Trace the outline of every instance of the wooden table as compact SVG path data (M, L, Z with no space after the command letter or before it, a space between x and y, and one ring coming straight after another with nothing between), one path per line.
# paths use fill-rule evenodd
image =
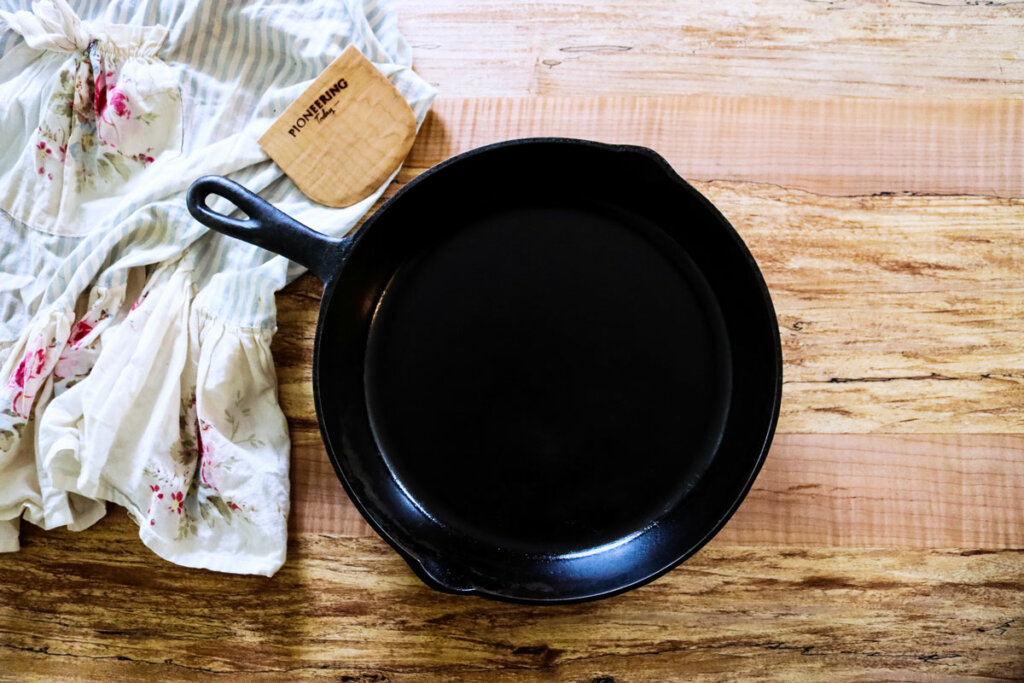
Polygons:
M719 206L750 245L773 292L783 337L786 379L779 435L753 491L726 529L698 555L649 586L603 602L555 608L522 607L428 591L357 515L334 478L316 430L309 370L319 285L306 276L282 292L274 351L293 440L293 530L289 562L272 580L181 569L146 551L120 510L86 533L24 531L22 552L0 558L0 678L105 677L268 680L316 677L345 681L636 680L1024 678L1024 306L1024 9L1014 3L789 1L571 3L494 0L403 0L396 3L419 70L441 93L396 186L453 154L490 141L529 135L567 135L652 146Z

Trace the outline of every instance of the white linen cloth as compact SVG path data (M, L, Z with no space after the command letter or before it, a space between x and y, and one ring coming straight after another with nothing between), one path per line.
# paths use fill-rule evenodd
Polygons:
M183 195L191 181L207 173L228 174L303 222L330 235L344 235L369 210L388 183L351 208L330 210L307 200L258 147L257 138L344 48L354 43L401 92L421 124L435 92L411 70L411 55L386 0L288 0L272 3L231 0L87 0L70 6L62 0L0 3L0 124L5 142L0 159L0 551L17 551L20 518L48 529L63 525L80 531L104 516L107 500L123 506L139 525L140 539L161 556L180 565L270 576L284 562L287 536L289 442L269 346L275 328L274 292L303 272L300 267L261 249L207 231L187 215Z

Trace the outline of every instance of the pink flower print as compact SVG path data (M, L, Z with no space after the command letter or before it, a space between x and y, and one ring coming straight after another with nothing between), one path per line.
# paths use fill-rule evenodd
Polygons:
M27 356L22 359L8 383L8 387L18 389L17 393L12 400L12 406L19 415L27 418L27 414L23 414L19 407L22 402L24 386L26 365Z
M46 348L41 347L35 351L34 356L36 365L33 371L33 377L36 377L40 375L45 365L46 357Z
M40 175L44 174L44 168L40 167L38 168L38 172Z
M202 439L202 431L209 426L201 421L201 428L197 432L197 439L200 461L200 478L202 483L216 490L218 490L213 481L213 475L212 470L214 466L214 458L213 450L209 443L204 443Z
M233 510L238 510L241 508L235 503L230 501L226 504Z
M25 368L27 357L26 355L19 364L15 371L15 372L8 384L9 387L22 389L24 388Z
M94 107L97 123L101 122L107 126L106 131L101 124L97 130L97 136L101 145L117 148L120 137L120 133L116 124L120 121L131 118L130 99L124 92L116 87L114 72L99 70L95 80Z
M98 72L95 79L94 104L97 115L101 117L107 106L108 95L108 80L113 76L113 72L104 72L101 68Z
M78 322L72 330L70 337L69 342L73 347L77 348L81 342L93 329L93 325L84 318Z
M37 149L42 150L46 149L46 143L43 141L41 139L37 145Z
M12 401L12 406L19 416L28 419L28 408L24 404L27 398L30 402L34 394L25 395L26 384L37 378L41 375L46 362L46 347L40 347L34 351L30 351L25 354L8 383L8 388L19 389Z
M175 512L180 515L183 509L183 493L181 491L170 494L170 499L171 503L168 509L172 512Z
M130 310L133 311L141 305L148 295L148 292L143 294L133 303Z
M81 345L81 341L93 330L93 326L84 318L78 322L72 330L69 341L69 343L73 348L77 348Z
M160 489L159 485L150 485L150 488L153 493L156 493L156 497L159 499L163 499L163 493L159 493Z
M120 90L115 88L110 91L109 105L117 116L125 118L130 118L131 113L128 106L128 97Z
M45 365L46 349L41 347L33 352L27 353L23 358L16 369L14 374L9 382L8 386L14 388L24 389L26 379L31 379L39 375Z
M12 399L12 407L19 417L26 419L28 418L27 410L23 412L23 405L24 395L22 391L18 391Z

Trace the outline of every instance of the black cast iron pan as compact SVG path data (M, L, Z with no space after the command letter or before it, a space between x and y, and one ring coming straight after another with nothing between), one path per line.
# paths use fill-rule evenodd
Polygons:
M207 227L278 252L308 268L324 282L313 368L314 394L322 437L341 481L360 511L427 584L441 590L522 602L559 603L603 597L644 584L693 554L723 526L748 491L767 453L778 415L781 385L781 352L777 323L766 286L749 251L723 216L651 150L568 139L525 139L482 147L446 161L410 182L352 237L333 240L303 226L234 182L218 177L202 177L188 191L188 209ZM232 201L249 218L235 219L213 212L205 203L211 193Z

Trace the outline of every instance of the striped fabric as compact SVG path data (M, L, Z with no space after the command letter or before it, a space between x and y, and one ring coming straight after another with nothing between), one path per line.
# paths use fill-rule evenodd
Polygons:
M105 223L80 240L32 232L0 216L0 270L4 275L0 344L15 340L23 328L26 315L59 301L68 306L90 285L109 286L123 281L128 268L172 259L207 231L187 215L181 196L189 183L204 173L226 173L303 222L331 235L345 234L373 204L378 193L349 209L337 210L312 205L260 150L255 140L287 105L350 43L355 43L408 100L419 124L425 118L434 90L411 70L411 51L397 30L396 17L384 0L329 0L243 3L236 0L172 0L141 2L90 0L72 5L80 18L118 24L163 25L171 31L158 57L180 71L185 131L183 154L158 185L124 203ZM217 286L216 312L243 325L273 326L273 297L265 296L303 272L296 264L286 268L281 258L256 278L234 278ZM203 248L199 277L258 266L267 259L262 250L209 234ZM0 50L5 55L21 42L19 35L6 30L0 36ZM30 9L29 1L2 2L0 8L10 11ZM5 146L11 153L22 149L16 137L5 136ZM17 277L15 298L6 282L8 274Z
M196 381L194 365L229 387L232 366L209 368L210 358L229 358L202 340L217 335L222 350L233 344L260 376L241 379L238 386L273 388L273 366L266 367L275 320L274 292L303 272L301 267L258 248L208 231L188 216L183 197L190 182L204 174L227 174L309 226L336 237L349 232L380 196L387 183L353 207L333 210L310 202L261 150L256 141L272 122L347 45L355 44L400 91L421 125L435 93L411 68L411 55L387 0L87 0L69 3L78 18L93 25L166 26L167 38L154 56L174 72L182 103L181 153L159 157L112 200L85 206L81 221L65 230L27 225L0 211L0 382L8 383L7 408L0 396L0 551L17 549L17 520L22 517L47 528L62 524L81 529L99 517L86 498L123 504L140 523L142 540L171 561L229 571L272 573L284 558L283 523L262 521L272 531L263 537L250 530L233 535L230 514L251 491L239 489L237 501L224 495L217 523L188 533L155 517L156 479L143 481L143 471L199 500L184 500L195 511L215 493L195 484L203 466L201 449L184 436L176 448L196 451L190 465L186 454L170 465L145 452L136 453L139 462L116 460L128 451L164 448L147 440L96 448L79 425L97 424L118 433L129 414L91 414L87 387L106 386L91 375L77 387L39 376L39 391L27 402L28 390L15 384L20 371L27 386L26 360L40 353L40 374L73 364L65 352L87 347L100 356L92 372L116 372L110 344L119 344L129 356L170 310L128 311L139 291L171 308L182 305L185 324L165 326L163 345L175 346L165 335L181 335L184 357L199 359L182 365L181 387ZM4 134L0 169L11 170L34 140L37 124L60 72L73 54L29 49L20 33L0 23L0 121ZM271 436L250 438L251 449L224 441L241 459L253 458L254 477L264 468L280 514L287 514L287 438L280 444ZM182 388L181 415L153 415L172 426L192 420L212 438L227 429L202 416L230 414L227 393L199 388L199 416L190 411ZM275 393L259 389L264 405L250 407L275 425L283 424ZM27 0L0 0L0 11L33 11ZM226 212L232 208L220 199L211 208ZM182 521L189 515L169 507ZM176 287L186 302L169 294ZM27 438L37 424L38 439Z

